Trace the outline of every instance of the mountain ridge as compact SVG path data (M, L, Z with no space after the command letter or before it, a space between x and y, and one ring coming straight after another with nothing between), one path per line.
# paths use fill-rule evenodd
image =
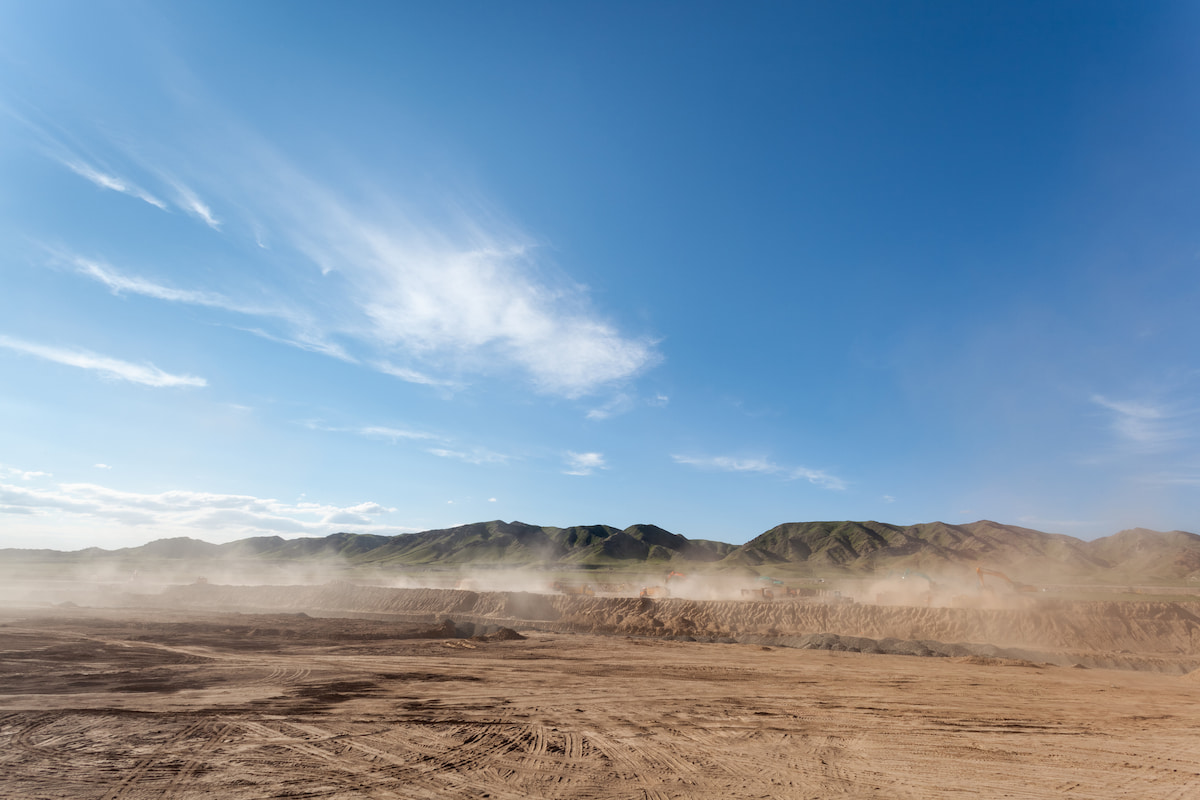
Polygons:
M809 572L865 573L901 569L931 571L982 564L1007 567L1043 581L1098 573L1115 579L1136 575L1174 581L1200 575L1200 535L1183 531L1158 532L1136 527L1090 541L987 520L955 525L938 521L905 526L875 521L784 522L741 545L685 537L651 524L634 524L622 530L605 524L558 527L494 520L394 536L341 532L322 537L287 539L277 536L253 537L217 545L186 537L155 540L144 545L108 551L93 547L77 551L2 549L0 559L70 561L119 559L312 561L334 557L354 565L403 568L445 568L486 565L523 567L597 568L646 565Z

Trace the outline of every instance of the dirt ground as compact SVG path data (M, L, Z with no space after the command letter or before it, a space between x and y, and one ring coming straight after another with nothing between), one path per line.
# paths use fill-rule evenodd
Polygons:
M451 626L313 617L303 614L61 608L0 612L0 796L7 798L747 798L1001 798L1200 798L1200 680L1198 676L1120 669L1082 669L979 656L930 658L541 631L466 639Z

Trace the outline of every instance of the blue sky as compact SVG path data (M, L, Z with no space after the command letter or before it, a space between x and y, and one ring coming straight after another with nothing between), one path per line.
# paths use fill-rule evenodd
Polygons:
M989 519L1093 539L1132 526L1200 531L1200 94L1199 10L1191 3L452 3L0 2L0 547L118 547L181 534L219 543L254 535L321 535L342 530L391 534L497 518L549 525L654 523L686 536L740 543L785 520L874 519L897 523Z

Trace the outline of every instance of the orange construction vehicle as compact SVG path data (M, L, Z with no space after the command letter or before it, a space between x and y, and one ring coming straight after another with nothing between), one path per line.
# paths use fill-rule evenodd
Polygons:
M654 598L656 597L663 598L671 596L668 590L665 586L650 586L642 588L639 594L639 597L648 598Z

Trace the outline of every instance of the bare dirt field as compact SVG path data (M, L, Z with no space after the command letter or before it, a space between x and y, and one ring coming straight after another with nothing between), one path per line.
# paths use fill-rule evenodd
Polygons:
M130 607L16 609L0 612L0 796L7 798L731 798L950 798L1200 798L1200 685L1195 608L1168 603L1092 608L1083 606L1004 612L1058 619L1049 632L985 610L863 609L745 603L740 627L732 604L394 590L362 591L341 587L298 591L309 612L290 609L237 614L216 607L262 590L193 587ZM941 658L887 653L941 653L934 639L889 640L901 628L918 635L934 629L950 635ZM954 633L990 631L1007 641L950 647ZM1014 656L1019 645L1056 655L1056 663ZM315 591L358 609L323 610ZM382 619L386 604L409 609Z

